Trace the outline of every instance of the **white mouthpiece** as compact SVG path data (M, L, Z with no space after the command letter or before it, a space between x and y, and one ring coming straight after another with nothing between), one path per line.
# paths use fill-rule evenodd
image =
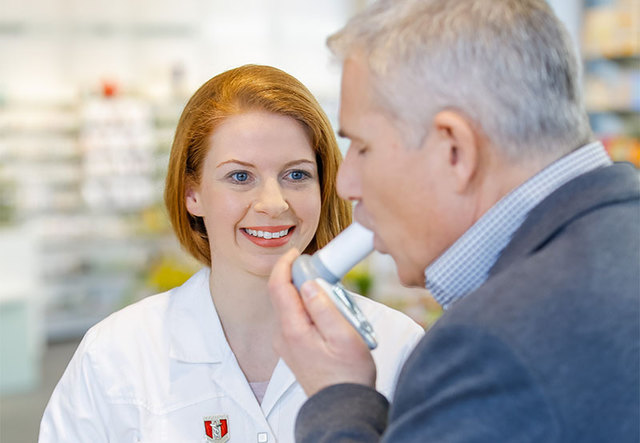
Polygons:
M324 266L334 275L340 279L354 266L373 251L373 232L367 229L358 223L354 222L337 236L323 248L317 252L318 257Z

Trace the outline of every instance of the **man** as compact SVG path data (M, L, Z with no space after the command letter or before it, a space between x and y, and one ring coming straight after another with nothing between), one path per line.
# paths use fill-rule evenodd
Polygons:
M640 188L637 171L627 165L613 165L600 143L593 141L581 96L578 64L567 33L544 0L404 0L377 2L328 40L331 48L343 61L340 132L352 142L337 178L340 195L356 202L355 219L374 231L376 249L393 257L402 283L413 286L426 285L446 311L405 363L391 406L374 389L375 369L366 346L314 282L303 285L300 299L290 282L290 267L297 254L293 251L281 259L271 275L270 292L280 320L275 345L310 397L297 418L296 436L299 442L637 442L640 437L640 309Z

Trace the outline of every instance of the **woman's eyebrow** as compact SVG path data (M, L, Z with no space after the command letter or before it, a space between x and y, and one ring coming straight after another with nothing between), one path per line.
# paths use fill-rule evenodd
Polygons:
M227 164L232 164L230 163L236 164L247 167L254 167L254 165L250 163L239 160L233 159L229 159L231 160L227 160L220 163L216 166L217 168Z
M295 160L287 163L283 166L288 167L289 167L301 164L309 164L310 166L314 166L316 165L315 161L313 161L306 159L298 159L300 160Z
M227 164L235 164L250 168L255 167L254 164L247 162L235 159L230 159L220 163L216 166L217 168ZM310 160L306 159L297 159L299 160L294 160L287 163L283 166L288 167L300 164L308 164L315 167L315 161Z

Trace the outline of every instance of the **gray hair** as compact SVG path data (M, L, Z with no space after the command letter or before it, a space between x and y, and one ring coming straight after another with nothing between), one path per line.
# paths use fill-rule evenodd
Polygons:
M380 0L355 17L340 31L328 38L328 45L333 53L343 60L355 54L363 56L371 73L374 98L391 116L410 130L408 142L418 144L428 129L427 125L436 113L445 109L457 110L471 120L503 154L514 161L565 154L587 142L592 136L581 93L580 66L569 34L544 0Z

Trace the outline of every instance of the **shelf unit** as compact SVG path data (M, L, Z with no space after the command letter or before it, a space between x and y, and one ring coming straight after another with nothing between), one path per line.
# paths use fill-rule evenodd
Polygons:
M585 99L592 127L597 137L602 140L614 161L628 161L640 168L640 15L640 0L589 0L585 2L582 37L582 50L585 67L584 85L585 89Z
M115 310L143 297L181 283L196 265L181 251L170 230L162 203L162 190L173 132L199 65L202 48L203 0L187 0L178 7L168 0L144 4L119 0L106 4L54 0L31 6L17 2L10 3L0 19L0 52L6 60L14 60L0 72L0 227L13 228L28 225L35 238L37 256L35 272L40 283L36 296L42 301L45 338L52 341L80 337L89 327ZM157 278L159 267L171 278Z
M4 225L29 225L37 239L39 289L45 315L44 331L47 339L56 341L80 336L91 326L113 311L145 296L165 289L176 281L169 282L162 287L150 280L156 267L171 261L174 269L189 269L178 276L183 279L195 266L179 248L170 231L162 204L162 190L170 145L181 104L140 102L130 97L119 102L115 98L91 97L68 103L4 103L0 108L0 154L3 166L0 172L1 220ZM109 109L118 113L124 101L129 112L120 120ZM139 106L143 111L136 120L131 109ZM143 194L132 195L127 189L146 189ZM102 109L87 119L88 108ZM113 194L112 183L118 184L120 194Z

